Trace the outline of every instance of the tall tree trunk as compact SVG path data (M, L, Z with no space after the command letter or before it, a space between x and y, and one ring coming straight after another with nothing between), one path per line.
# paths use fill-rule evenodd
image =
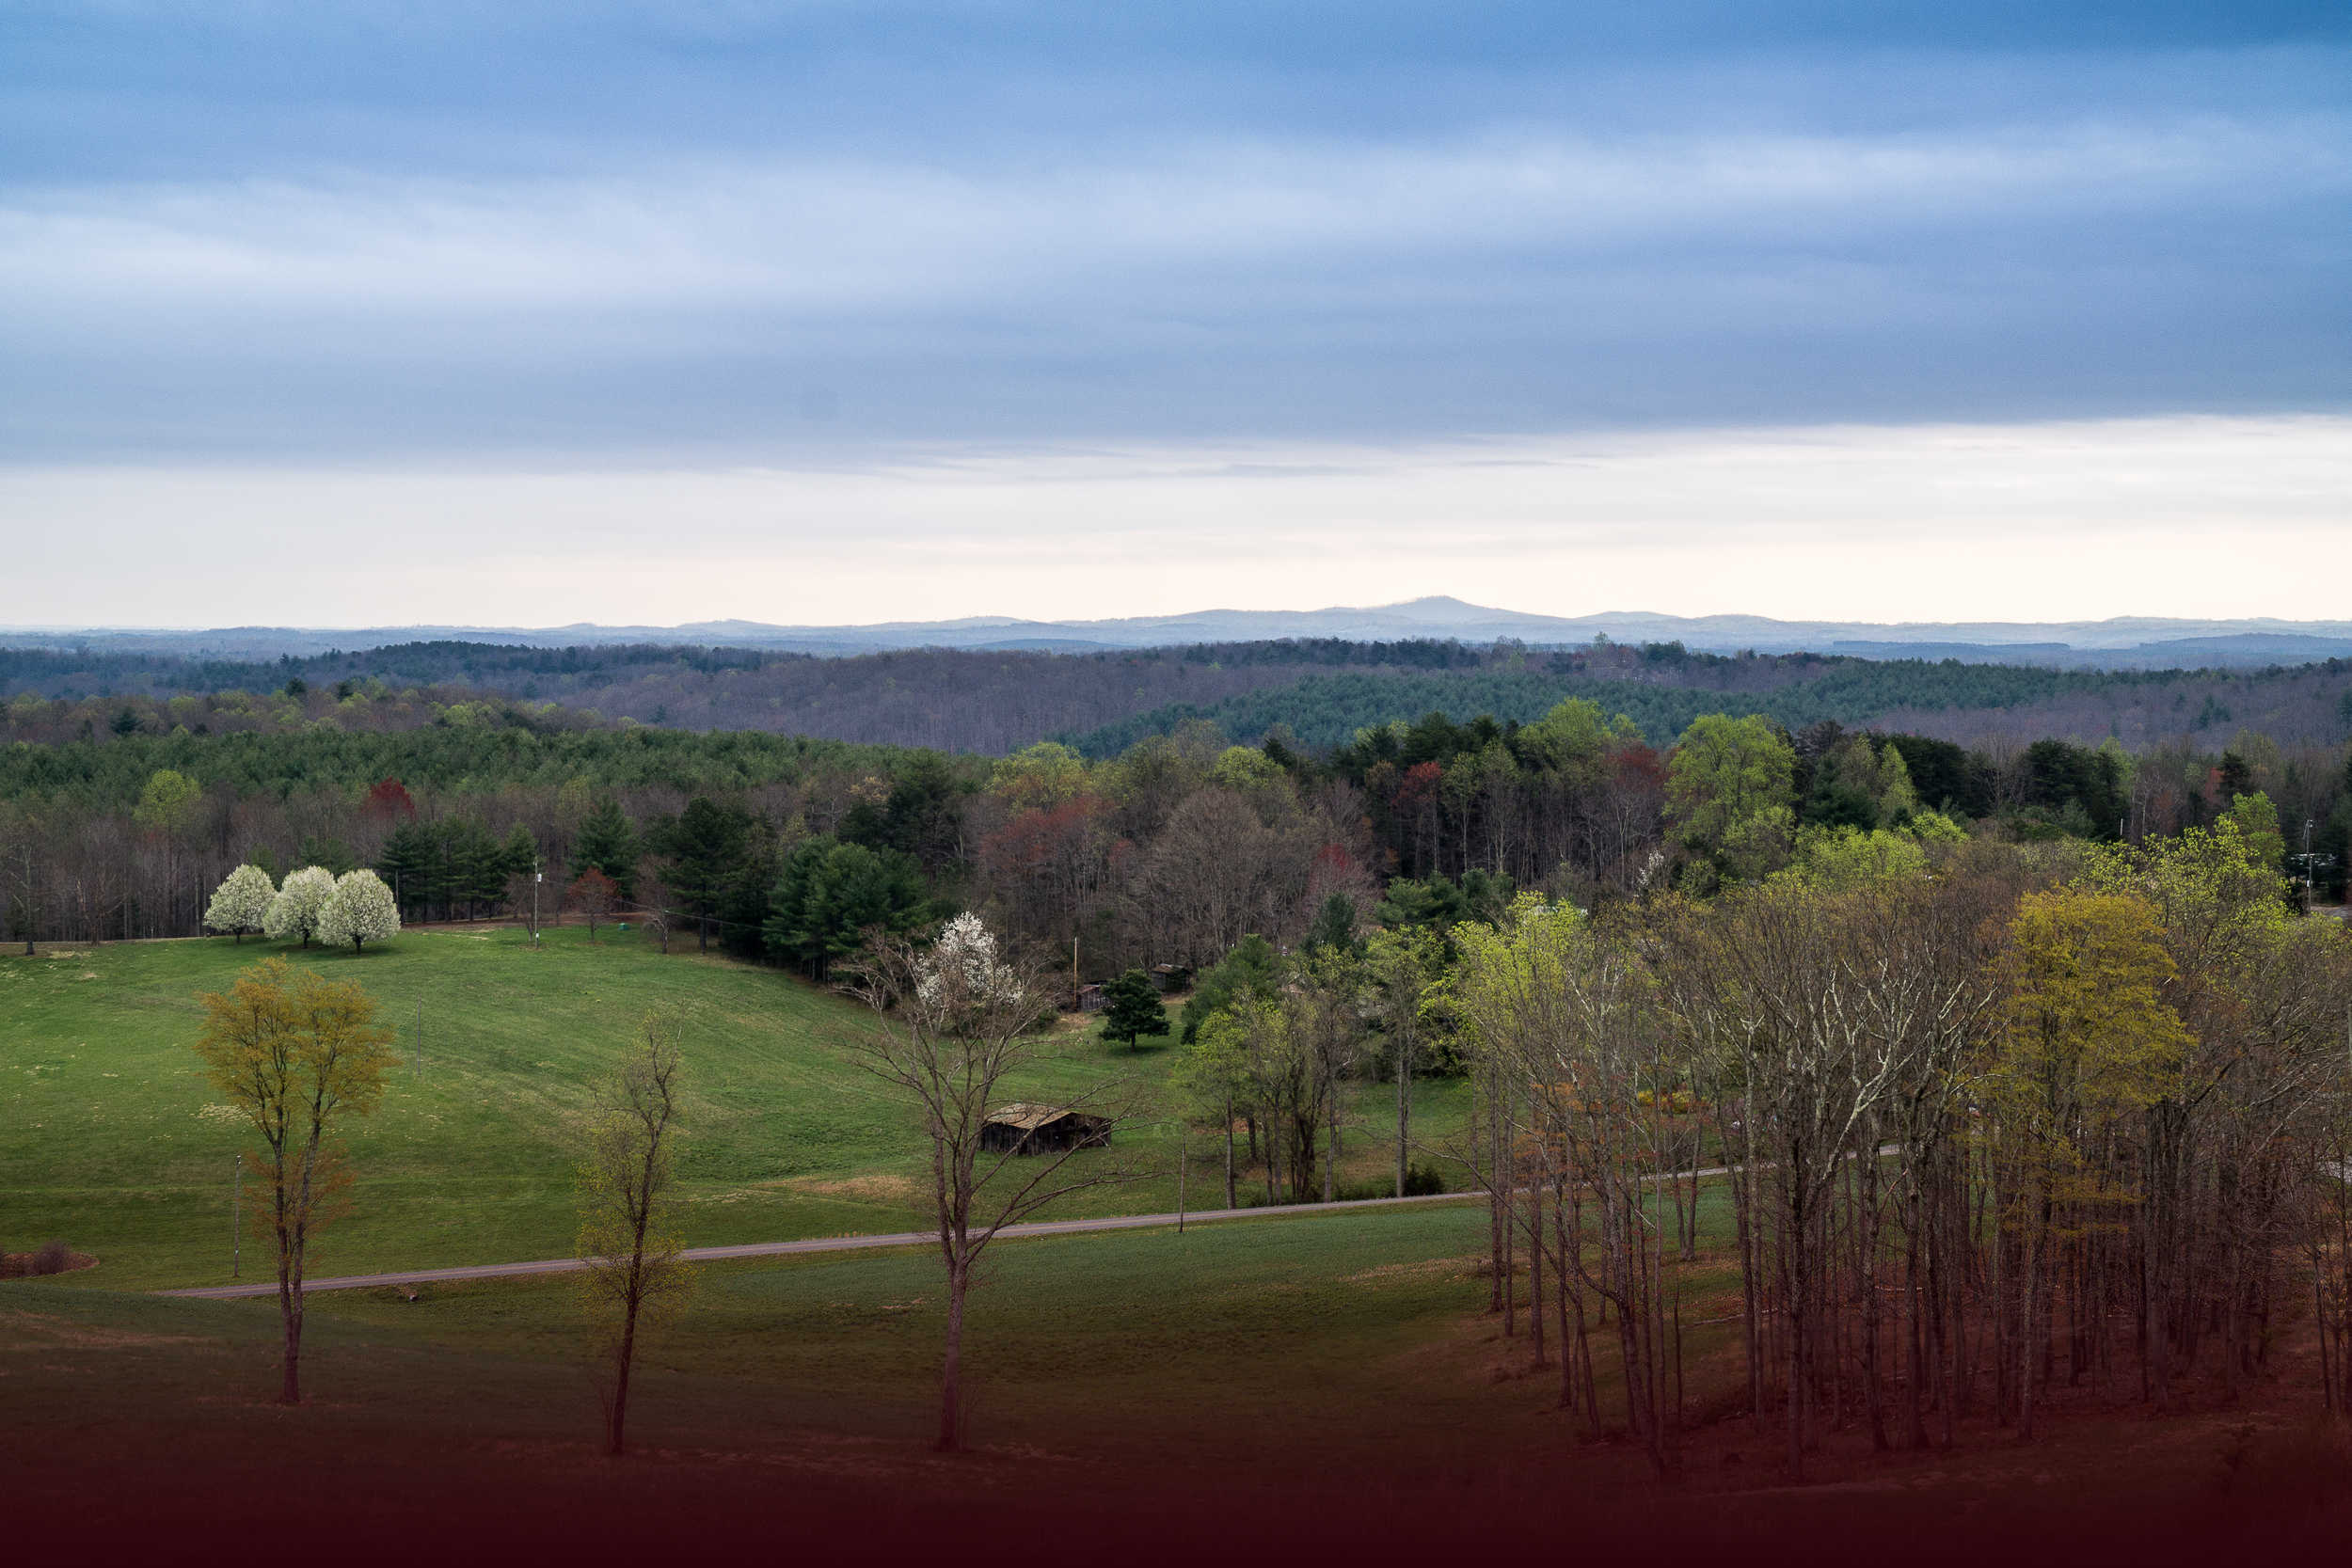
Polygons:
M1502 1313L1504 1307L1503 1278L1505 1264L1505 1197L1500 1167L1501 1135L1498 1103L1489 1083L1487 1098L1488 1125L1487 1133L1488 1156L1486 1179L1489 1193L1490 1286L1489 1312Z
M615 1354L615 1373L614 1391L609 1415L609 1453L616 1458L624 1453L626 1412L633 1365L634 1341L639 1305L633 1294L626 1306L623 1335Z
M1543 1317L1546 1256L1543 1230L1542 1184L1531 1181L1528 1195L1530 1207L1529 1228L1531 1269L1530 1322L1534 1366L1540 1368L1547 1365L1546 1329Z
M1226 1206L1228 1210L1238 1208L1235 1178L1235 1142L1232 1129L1233 1119L1231 1102L1229 1097L1224 1103L1224 1177Z
M1922 1217L1920 1198L1926 1173L1915 1169L1907 1203L1904 1275L1906 1330L1905 1342L1904 1431L1906 1446L1915 1451L1926 1447L1922 1389L1926 1379L1921 1239L1919 1233Z
M1804 1480L1804 1449L1806 1433L1805 1413L1810 1373L1811 1322L1810 1281L1808 1277L1809 1227L1802 1174L1790 1169L1781 1176L1789 1196L1786 1206L1788 1237L1785 1243L1788 1402L1786 1433L1788 1476L1792 1482ZM1783 1156L1789 1165L1796 1165L1798 1150L1791 1149Z
M1856 1227L1862 1299L1862 1350L1866 1412L1874 1451L1888 1449L1881 1361L1882 1323L1878 1286L1878 1136L1872 1126L1865 1153L1856 1162L1860 1205Z
M301 1287L298 1279L290 1282L281 1271L280 1297L283 1336L281 1390L278 1402L286 1405L301 1404L299 1358L303 1326L303 1307Z
M950 1261L948 1273L948 1306L942 1371L942 1401L937 1449L949 1452L961 1449L962 1417L961 1394L961 1346L970 1264L961 1255L964 1245L959 1237L957 1250L960 1256Z
M1407 1085L1410 1046L1400 1031L1395 1065L1396 1105L1395 1196L1406 1196L1409 1101Z
M1336 1199L1336 1164L1340 1150L1340 1126L1338 1080L1335 1073L1326 1086L1327 1112L1328 1139L1325 1154L1323 1176L1323 1201L1329 1203Z

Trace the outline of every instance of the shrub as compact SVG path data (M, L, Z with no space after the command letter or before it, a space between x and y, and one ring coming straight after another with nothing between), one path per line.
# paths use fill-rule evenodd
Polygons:
M58 1275L89 1261L78 1256L61 1241L53 1240L34 1252L18 1254L0 1253L0 1278Z

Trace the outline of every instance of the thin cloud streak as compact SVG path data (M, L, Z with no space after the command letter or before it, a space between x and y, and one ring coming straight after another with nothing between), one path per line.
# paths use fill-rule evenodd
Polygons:
M132 302L144 314L167 306L340 304L372 313L419 307L560 311L582 308L759 304L800 309L1024 303L1093 277L1099 293L1139 273L1315 263L1360 274L1375 256L1514 252L1582 259L1676 245L1880 240L1996 222L2094 224L2199 208L2210 218L2236 208L2280 209L2352 195L2352 117L2311 116L2271 124L2218 119L2017 128L1968 135L1771 136L1606 141L1491 134L1447 146L1321 146L1241 142L1018 170L791 160L681 165L597 177L506 181L356 178L335 182L261 180L16 191L0 202L0 278L23 313L55 303ZM1321 277L1257 284L1272 298L1312 289Z

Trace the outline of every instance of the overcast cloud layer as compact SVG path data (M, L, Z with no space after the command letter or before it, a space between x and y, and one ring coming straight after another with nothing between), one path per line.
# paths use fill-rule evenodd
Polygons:
M2352 360L2352 12L2340 5L1625 5L627 3L501 5L19 0L0 24L0 529L51 539L0 591L0 623L787 618L1067 612L1061 594L1127 595L1091 612L1408 597L1442 568L1461 596L1565 613L1617 607L1847 615L2323 612L2305 573L2248 580L2142 562L2127 604L2082 578L2132 527L2238 529L2339 562L2341 456ZM1952 458L2018 464L2000 517L2032 513L2039 554L2084 596L1979 570L1928 586L1865 570L1798 601L1768 573L1734 603L1674 551L1706 529L1763 554L1852 529L1850 562L1919 544L2004 481ZM176 529L227 555L297 496L437 543L432 565L340 588L315 615L283 603L332 581L281 549L252 555L213 605L165 615ZM1521 550L1605 549L1649 551L1635 582L1563 569L1496 586ZM1229 534L1237 563L1279 536L1353 587L1220 563L1200 553ZM2149 433L2195 429L2176 505L2144 484ZM589 557L542 557L588 498L627 498ZM561 580L564 596L526 617L470 602ZM1569 485L1556 465L1605 448L1607 483ZM1660 453L1746 455L1702 482ZM1776 481L1730 483L1770 449Z

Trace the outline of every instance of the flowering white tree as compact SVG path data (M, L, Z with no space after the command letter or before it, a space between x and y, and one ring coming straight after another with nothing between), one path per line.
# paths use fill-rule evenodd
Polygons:
M264 912L262 929L272 942L297 940L306 947L317 931L321 912L336 883L332 873L316 865L297 869L287 877Z
M269 874L251 863L240 864L224 879L209 902L203 923L210 930L232 932L238 943L247 931L262 931L267 911L277 894Z
M399 933L400 924L393 895L373 871L362 868L337 879L320 911L315 932L322 942L335 946L348 941L358 954L366 941L389 941Z
M918 1107L931 1144L934 1207L948 1291L939 1447L950 1450L962 1446L960 1367L965 1300L980 1253L998 1232L1072 1191L1130 1178L1133 1173L1094 1164L1067 1168L1083 1145L1079 1141L1025 1162L1026 1174L1008 1168L1024 1150L1013 1144L984 1157L984 1132L1004 1077L1049 1054L1054 1037L1031 1032L1053 1013L1052 988L1002 958L996 938L977 916L966 913L950 922L929 950L897 938L876 945L847 990L873 1007L878 1027L863 1043L863 1064ZM1093 1101L1092 1113L1115 1126L1126 1114L1100 1103L1104 1088L1074 1101L1029 1109L1061 1112Z

